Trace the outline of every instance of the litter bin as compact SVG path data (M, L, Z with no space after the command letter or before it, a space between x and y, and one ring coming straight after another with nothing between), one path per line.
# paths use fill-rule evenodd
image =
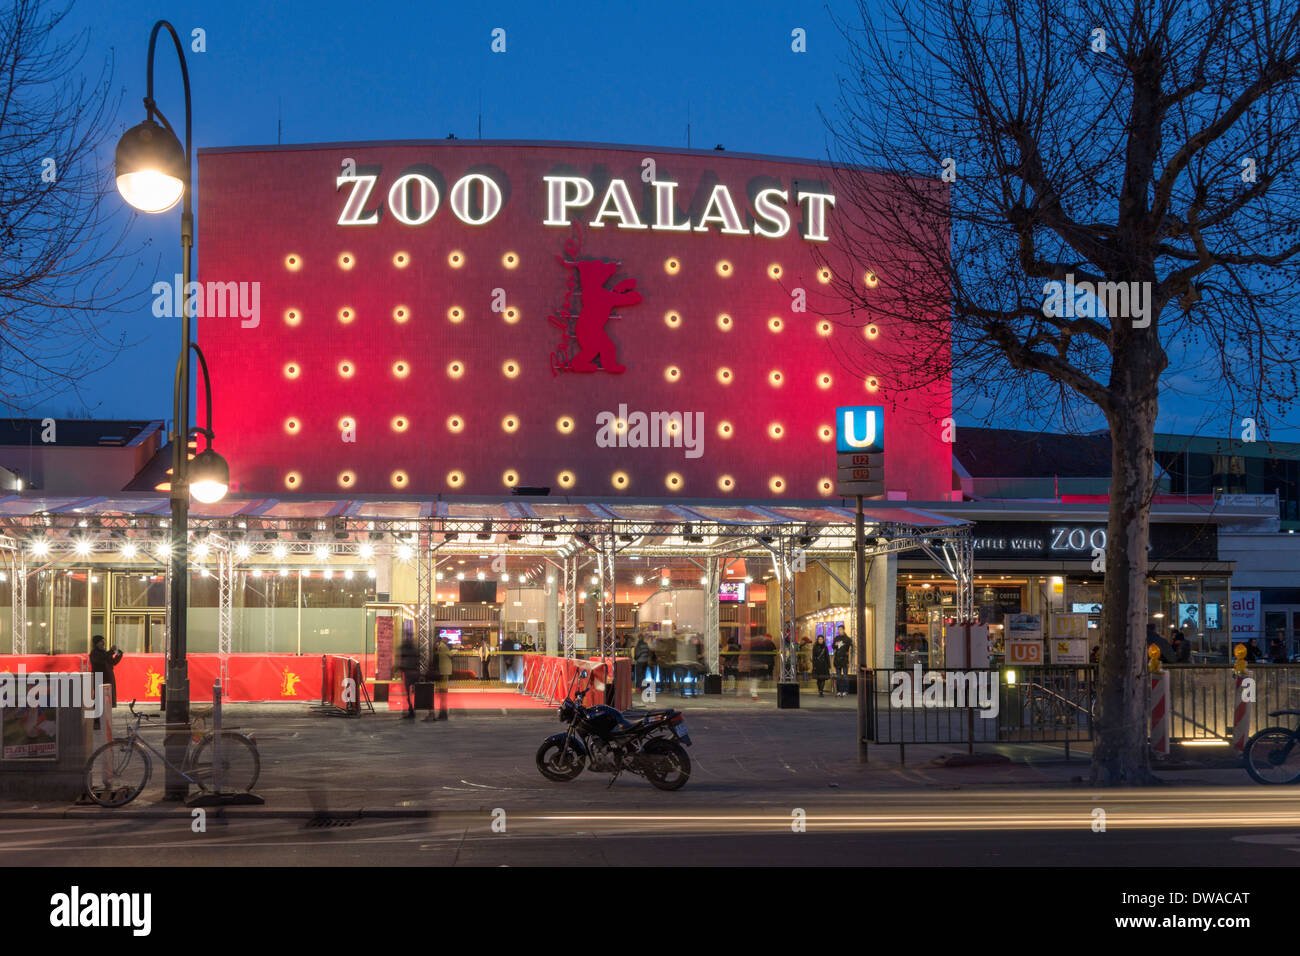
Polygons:
M709 674L704 676L704 693L707 695L720 695L722 692L722 675L718 674Z
M777 687L777 703L778 709L799 709L799 684L795 682L778 682Z

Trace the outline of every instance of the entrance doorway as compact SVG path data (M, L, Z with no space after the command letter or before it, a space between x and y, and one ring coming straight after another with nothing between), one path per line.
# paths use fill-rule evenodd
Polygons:
M1270 605L1264 613L1263 639L1260 643L1263 651L1268 654L1274 638L1281 638L1288 660L1294 659L1300 651L1300 605L1282 606Z

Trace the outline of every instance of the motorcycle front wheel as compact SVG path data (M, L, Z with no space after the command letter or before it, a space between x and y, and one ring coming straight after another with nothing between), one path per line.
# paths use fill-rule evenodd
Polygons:
M536 764L539 771L547 779L558 782L571 781L581 773L585 766L585 756L572 742L561 737L549 739L543 742L536 755Z
M690 759L684 748L675 740L661 738L651 741L644 746L642 753L646 777L652 785L659 789L670 791L680 789L689 779L691 771Z

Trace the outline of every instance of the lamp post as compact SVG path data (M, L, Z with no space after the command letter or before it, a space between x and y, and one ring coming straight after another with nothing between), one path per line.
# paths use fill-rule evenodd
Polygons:
M187 652L188 560L188 510L190 493L207 504L221 499L229 482L228 466L212 448L210 382L207 386L208 427L196 430L205 435L208 447L190 465L188 453L190 432L189 419L190 352L199 348L191 342L189 296L192 273L193 229L191 115L191 93L185 54L177 32L169 22L160 19L151 29L147 59L146 119L125 133L117 145L115 163L117 188L132 207L148 213L163 213L181 202L181 241L183 257L181 328L181 349L176 368L173 399L173 465L169 491L171 505L170 592L171 622L166 669L166 757L176 768L182 766L188 742L189 694ZM173 128L154 100L153 68L157 37L163 28L170 34L178 55L184 87L185 133L183 149ZM168 799L185 799L188 781L168 768L165 791ZM207 384L207 364L198 352Z

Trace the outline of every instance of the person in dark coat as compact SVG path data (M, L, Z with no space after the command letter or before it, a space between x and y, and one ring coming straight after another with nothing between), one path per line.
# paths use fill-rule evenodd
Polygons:
M1256 638L1251 638L1246 644L1246 659L1247 663L1254 663L1259 661L1262 655Z
M116 705L116 690L114 668L123 658L123 652L115 646L110 649L105 649L105 638L101 635L95 635L92 639L92 648L89 656L92 673L101 675L102 686L107 692L104 704L105 711L110 713L112 707ZM93 727L99 729L101 719L95 717Z
M413 639L408 636L403 639L397 651L394 669L401 675L408 702L408 708L403 719L415 719L415 707L414 686L420 679L418 650Z
M1191 646L1182 631L1176 629L1171 640L1171 646L1174 658L1174 663L1188 663L1190 659Z
M819 698L824 696L824 686L830 675L830 655L824 639L819 636L812 647L812 673L816 680Z
M1280 637L1274 637L1271 642L1270 647L1270 661L1273 663L1287 663L1287 658L1284 643Z
M1153 644L1159 648L1161 663L1174 663L1176 655L1168 640L1158 633L1154 624L1149 622L1147 626L1146 643L1148 647Z
M843 626L840 626L834 640L832 648L833 660L836 677L836 696L842 697L847 696L848 688L848 675L852 643Z
M645 640L644 633L638 636L633 655L636 671L636 684L638 688L642 687L650 660L651 653L649 645Z

